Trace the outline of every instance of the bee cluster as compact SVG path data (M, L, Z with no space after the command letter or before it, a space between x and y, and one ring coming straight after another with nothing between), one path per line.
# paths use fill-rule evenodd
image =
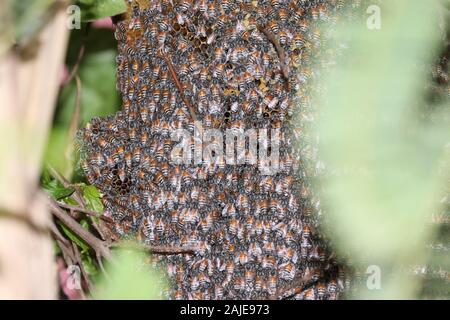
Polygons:
M344 1L302 0L219 1L211 0L129 0L129 10L125 18L117 23L115 35L118 41L118 88L123 98L122 110L104 119L95 118L79 133L83 144L82 166L89 182L101 190L106 211L116 221L115 230L122 237L136 237L148 245L192 246L197 248L196 254L178 254L158 257L166 266L173 285L168 296L179 299L240 299L280 297L285 293L297 299L336 299L339 291L336 274L324 276L321 272L329 262L325 247L314 230L313 206L309 200L310 192L300 160L314 151L295 143L302 134L302 127L292 125L295 106L301 108L301 120L308 121L309 100L306 93L312 73L309 56L320 46L321 35L317 26L320 21L330 19ZM252 164L233 165L222 162L198 164L175 164L170 157L174 144L169 135L172 131L181 128L194 131L194 116L205 128L236 129L280 128L280 170L274 175L264 175ZM305 277L316 281L305 290L283 292L292 282Z

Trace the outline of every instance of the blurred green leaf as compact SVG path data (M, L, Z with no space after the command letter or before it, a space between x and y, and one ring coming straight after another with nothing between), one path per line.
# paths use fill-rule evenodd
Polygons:
M88 254L82 253L81 256L82 264L88 275L93 276L97 275L98 273L98 269L96 264L92 258L90 254Z
M87 252L89 249L89 245L82 239L68 228L63 224L61 224L63 223L59 224L64 234L81 249L82 252Z
M55 0L22 0L18 1L14 0L6 0L11 4L14 18L13 21L14 34L17 41L21 41L23 39L31 36L46 23L49 17L49 10L54 4Z
M113 35L113 31L109 29L97 29L91 28L85 40L82 40L86 33L86 25L83 25L83 30L75 30L71 33L71 37L68 51L67 64L71 70L77 61L80 48L84 43L86 50L78 69L78 74L81 80L80 113L80 127L84 127L93 117L110 115L117 111L120 106L121 102L119 95L116 89L116 64L115 60L117 53L117 43ZM75 107L77 84L73 81L63 88L58 104L55 119L58 125L68 129L70 124Z
M52 129L48 141L47 148L45 154L45 162L55 168L58 172L65 173L69 171L71 166L73 165L69 159L65 155L66 148L69 143L71 143L68 138L68 126L67 128L61 125L55 125Z
M89 185L83 187L83 196L86 202L87 207L91 210L95 211L99 213L102 213L104 209L101 199L101 195L97 188L95 186Z
M43 189L51 196L57 200L60 200L69 196L74 193L75 190L71 188L66 188L56 180L51 180L43 179L41 182Z
M90 21L110 16L114 16L126 12L127 8L126 4L124 0L78 0L74 3L79 6L81 10L82 21Z
M78 206L79 204L76 200L70 197L66 197L66 198L61 199L67 204L75 206Z
M109 280L104 277L100 280L93 295L93 299L140 299L144 300L155 299L161 299L161 289L166 286L164 278L160 272L155 269L150 267L148 263L145 264L146 254L132 250L121 249L118 250L116 259L112 263L108 265L107 271L109 276Z
M331 220L332 232L337 248L355 260L371 257L369 263L380 266L383 272L383 290L374 290L370 294L380 298L411 298L417 285L401 268L410 264L424 262L425 256L422 247L430 235L430 229L424 227L436 200L437 191L442 182L435 169L449 135L448 123L426 123L419 120L418 109L422 108L425 81L438 40L437 24L433 9L433 3L416 0L400 0L396 1L379 1L382 21L382 30L370 30L359 23L337 28L333 38L339 43L345 43L349 48L337 62L335 70L326 70L324 78L327 92L318 98L321 115L317 128L320 139L319 152L329 169L328 175L323 177L321 187L322 203Z

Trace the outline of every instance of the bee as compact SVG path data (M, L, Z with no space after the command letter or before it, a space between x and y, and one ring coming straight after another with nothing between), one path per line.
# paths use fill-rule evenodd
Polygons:
M208 7L207 6L207 2L209 1L205 0L200 0L198 4L199 13L200 11L203 14L207 12Z
M235 278L233 287L234 289L239 291L240 290L244 290L245 288L245 278L241 277L236 277L238 278Z
M232 235L236 235L239 222L238 221L236 218L232 218L229 223L228 229L230 234Z
M303 19L298 23L298 27L299 29L302 33L306 33L308 31L309 27L308 21L307 19Z
M174 295L174 299L177 300L184 300L184 298L183 291L180 289L179 289L175 291Z
M302 238L309 238L310 236L311 230L309 226L310 225L304 224L302 232Z
M166 40L166 33L164 32L159 32L157 35L156 39L160 47L163 47Z
M262 192L266 192L266 193L272 190L274 186L273 179L273 177L271 176L265 176L261 181L259 186L260 186Z
M319 283L317 286L317 292L320 299L323 299L325 295L326 291L326 287L323 283Z
M153 98L156 104L157 103L158 103L160 99L161 95L161 92L159 88L156 88L153 92Z
M154 178L154 183L157 185L162 185L164 182L164 177L161 171L159 171L155 173Z
M187 115L184 109L182 108L180 108L175 111L175 116L177 120L181 121L185 121L187 119Z
M162 110L165 116L170 116L170 115L173 111L172 105L169 103L165 103L162 108Z
M148 117L148 109L146 108L141 108L140 111L140 116L143 122L145 123L147 121Z
M199 208L204 208L206 206L207 202L207 194L204 192L200 192L198 198L198 204Z
M271 59L269 54L268 53L264 53L262 56L262 62L264 67L267 68L268 68L270 62L270 58Z
M133 151L132 157L132 161L135 163L139 163L141 158L141 149L139 147L135 147Z
M129 137L131 141L136 141L136 129L134 126L128 129L128 137ZM130 116L130 119L132 119L135 117ZM130 115L132 114L131 112Z
M166 82L167 82L168 76L169 75L168 70L166 70L162 72L160 77L159 80L159 85L161 86L165 86ZM165 87L163 93L162 97L163 101L167 100L169 93L169 91L167 87Z
M234 273L235 265L234 261L230 260L226 262L226 271L227 275L232 275Z
M164 145L160 143L155 151L155 158L158 162L162 162L165 159L164 154Z
M112 155L113 160L115 164L116 164L123 158L125 150L123 146L120 146L116 148Z
M269 21L267 25L267 29L271 32L275 34L278 34L279 30L279 28L278 23L274 20L270 20L272 21Z
M248 92L248 97L250 101L255 102L257 101L259 96L257 91L254 89L250 89L249 94Z
M276 264L276 258L268 254L267 254L263 256L262 261L261 267L264 269L274 269Z
M239 263L240 265L244 265L248 263L249 261L248 252L244 251L242 251L238 253L235 258L235 263Z
M127 96L130 101L134 99L135 91L136 90L132 87L128 89ZM126 111L130 109L129 108L131 104L131 102L127 101L126 101L123 106Z
M305 40L302 34L300 33L299 33L295 35L293 39L293 43L295 47L300 48L304 46L305 44Z
M317 29L313 31L312 35L312 39L316 45L320 45L321 33L319 29Z
M198 99L200 103L204 103L206 102L207 94L206 89L203 88L199 90L198 95Z
M315 6L311 8L311 17L314 19L312 20L317 20L319 17L319 9Z
M314 300L315 298L315 293L313 288L310 288L306 290L305 291L303 295L305 300Z
M292 281L294 278L296 273L296 269L294 263L290 262L285 262L287 263L284 263L279 266L279 270L280 278L281 278L287 281Z
M183 171L185 172L182 172L181 179L182 184L187 186L190 185L191 185L192 181L191 176L187 171Z
M191 9L193 2L192 4L192 0L180 0L177 4L181 12L189 11Z
M207 233L209 229L210 230L212 226L213 220L209 214L206 217L200 221L200 226L203 232Z
M210 279L203 273L202 273L198 275L200 286L206 286L210 283Z
M287 20L289 16L289 15L288 11L284 8L281 8L278 12L278 16L281 23L285 24Z
M276 275L270 275L268 278L268 293L272 295L276 293L277 287L277 282L278 280Z
M215 284L214 287L214 295L215 299L219 300L223 299L224 295L224 291L222 286L219 284Z
M224 28L226 26L228 19L228 17L227 16L223 14L224 15L220 15L216 20L216 27L220 29L220 28Z
M145 131L141 132L140 140L141 144L141 145L145 146L147 144L148 138L148 132Z
M221 79L223 78L225 68L225 64L221 63L220 63L216 65L213 70L213 77Z

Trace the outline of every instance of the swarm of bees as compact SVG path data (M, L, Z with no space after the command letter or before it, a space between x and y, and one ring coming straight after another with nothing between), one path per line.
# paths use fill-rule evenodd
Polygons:
M309 102L305 94L309 79L313 76L309 59L310 54L320 46L321 38L317 23L330 18L344 1L302 0L219 1L211 0L130 0L128 13L116 26L118 76L117 87L123 98L122 111L103 119L95 118L79 133L83 145L82 166L89 182L101 190L106 211L116 221L115 232L122 237L135 237L148 245L192 246L197 248L196 254L157 255L159 262L165 265L173 285L167 296L177 299L246 299L257 298L336 299L340 290L336 274L324 276L321 272L330 262L325 246L315 231L314 208L309 199L309 189L300 160L308 150L293 143L302 135L302 128L291 125L295 107L300 107L303 118L308 119ZM231 165L224 162L212 165L175 164L170 157L174 144L170 137L171 131L181 128L194 131L194 117L205 127L223 130L231 128L279 128L281 132L279 171L274 175L262 175L254 164ZM308 287L282 291L296 280L309 277L314 280Z

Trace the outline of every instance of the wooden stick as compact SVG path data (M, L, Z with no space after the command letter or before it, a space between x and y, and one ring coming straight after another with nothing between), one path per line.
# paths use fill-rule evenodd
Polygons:
M182 86L179 80L172 64L170 56L161 52L160 55L165 61L168 66L171 75L179 91L184 104L185 104L189 111L192 119L195 124L198 120L196 114L193 108L188 101L184 95Z
M140 245L136 245L132 243L128 243L126 244L112 245L123 248L128 248L136 250L141 250L148 251L152 253L161 254L194 254L198 252L199 248L191 246L162 246Z
M293 283L287 286L282 288L278 288L276 294L270 297L269 296L269 300L276 300L280 298L284 298L285 299L301 293L303 291L308 287L312 285L318 281L319 280L313 280L312 278L312 274L310 274L306 276L293 281Z
M55 217L66 225L70 229L74 232L80 237L96 252L107 259L111 261L111 253L110 251L103 241L99 239L93 235L87 230L82 227L79 223L63 210L59 207L59 203L54 200L49 198L50 209Z
M106 222L111 223L115 223L112 219L96 212L88 209L63 203L62 202L58 202L58 205L63 208L66 209L75 211L87 214L88 215L96 217L105 221Z
M267 38L274 46L280 61L280 65L282 73L286 81L287 89L290 90L290 84L289 80L290 76L290 72L289 68L286 64L286 58L285 51L276 38L274 34L269 31L262 26L257 26L258 30L266 36Z

